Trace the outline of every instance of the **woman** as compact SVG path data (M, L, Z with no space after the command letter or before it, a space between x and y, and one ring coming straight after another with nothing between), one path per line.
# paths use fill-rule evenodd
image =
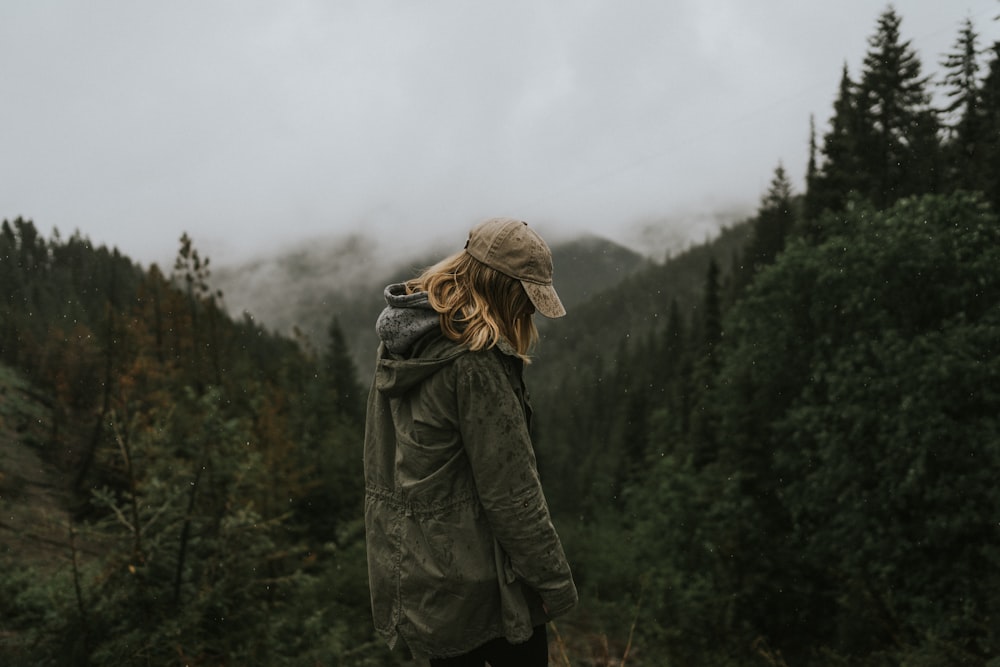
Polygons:
M432 665L521 666L548 665L545 622L571 609L578 596L561 543L552 524L540 483L529 433L530 410L521 372L537 336L532 313L558 318L566 313L552 285L552 258L547 244L522 221L496 217L473 227L464 250L445 259L408 282L386 287L387 305L375 325L381 340L374 379L368 402L365 440L366 520L369 577L375 626L393 647L401 637L414 655L430 657Z

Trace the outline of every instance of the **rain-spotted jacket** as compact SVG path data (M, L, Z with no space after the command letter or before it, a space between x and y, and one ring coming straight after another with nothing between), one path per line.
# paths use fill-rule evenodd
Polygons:
M446 657L465 653L499 636L516 643L528 640L534 627L569 610L577 602L577 593L561 543L553 526L540 483L529 432L530 408L522 377L523 363L506 344L475 352L444 337L424 294L407 295L400 285L386 288L387 306L377 326L381 340L373 385L368 399L364 459L366 488L365 513L370 590L375 627L393 647L401 637L416 656Z

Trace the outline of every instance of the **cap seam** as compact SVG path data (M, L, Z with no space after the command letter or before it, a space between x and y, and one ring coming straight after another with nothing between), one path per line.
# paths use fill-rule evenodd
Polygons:
M502 242L506 240L516 227L515 225L509 223L508 228L494 238L487 251L487 260L492 261L497 252L497 248L502 245Z

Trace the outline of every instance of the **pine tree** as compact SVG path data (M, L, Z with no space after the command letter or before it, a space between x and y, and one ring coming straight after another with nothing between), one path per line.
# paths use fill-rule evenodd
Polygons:
M328 343L322 359L322 377L327 390L327 399L334 414L346 419L352 424L361 424L364 401L361 386L357 378L357 372L338 317L334 316L331 321L328 330Z
M876 32L870 39L857 92L857 102L863 133L858 148L864 167L863 171L870 179L863 192L879 208L884 208L903 196L934 191L938 181L936 170L939 146L937 116L931 105L927 87L929 79L921 74L921 64L909 41L901 41L900 30L901 19L891 7L879 17Z
M815 216L825 210L837 211L843 208L851 193L863 189L869 179L862 162L860 152L862 123L857 103L857 84L852 80L846 64L843 68L837 96L834 103L834 113L830 120L830 130L824 135L822 149L823 160L810 183L807 197ZM813 237L819 237L823 231L814 225L806 232Z
M339 528L353 519L363 495L359 465L362 455L364 395L338 318L334 315L328 327L328 342L303 390L304 398L302 468L308 470L302 485L305 491L297 504L297 520L308 536L319 541L329 541Z
M15 314L17 310L15 302L21 277L16 265L16 257L17 243L13 229L8 221L4 219L0 228L0 282L4 287L3 293L0 297L0 360L11 364L16 363L19 351L18 338L18 330L15 320Z
M203 387L202 350L208 350L212 372L211 381L218 385L222 385L222 366L217 327L219 315L219 305L223 296L221 291L211 289L208 282L211 274L209 257L202 259L188 234L184 233L180 240L181 246L175 259L174 272L175 280L183 279L188 297L192 327L192 355L190 367L197 386ZM203 332L201 317L202 313L206 316L208 332Z
M720 270L716 259L711 258L707 269L703 317L703 343L706 357L713 357L714 352L722 337L720 287Z
M769 189L762 198L758 212L753 224L753 236L749 244L746 261L753 273L773 262L776 256L784 249L786 238L793 226L795 218L793 203L792 187L784 167L779 163L775 170Z
M686 434L690 428L692 362L688 347L684 344L688 333L676 298L671 300L671 306L664 343L666 357L669 361L669 377L671 381L668 386L667 405L673 418L674 426L673 431L675 435Z
M700 466L706 464L715 457L715 435L716 407L711 400L719 368L718 347L723 337L720 291L720 272L717 262L712 258L707 269L700 332L701 336L700 343L701 354L696 363L693 375L694 383L694 397L691 419L691 437L695 464Z
M983 141L982 148L981 171L977 186L985 193L995 210L1000 211L1000 40L992 46L987 75L983 82L981 91L982 109L982 133Z
M804 205L803 216L808 222L814 219L822 212L816 199L816 188L819 177L818 159L817 155L818 149L817 145L815 119L814 115L810 115L809 138L809 149L806 175L805 180L806 190L804 198Z
M980 189L980 181L984 151L982 95L979 78L979 62L978 35L975 31L971 19L966 18L952 52L947 54L941 64L946 71L943 83L948 89L947 96L952 102L942 110L954 121L948 126L949 138L945 151L945 162L947 166L949 183L952 187L971 190Z

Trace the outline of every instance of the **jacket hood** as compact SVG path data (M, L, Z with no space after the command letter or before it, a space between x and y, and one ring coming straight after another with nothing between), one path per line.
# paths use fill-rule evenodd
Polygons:
M376 323L376 331L380 339L385 345L387 350L395 354L406 354L417 340L440 326L439 315L431 306L426 292L407 293L405 286L401 283L388 285L383 292L387 305L380 314Z
M407 294L404 284L399 283L386 286L384 293L387 305L377 320L376 331L387 353L381 356L376 367L375 386L381 392L389 396L402 394L432 375L466 351L466 347L450 341L440 334L440 315L431 307L426 292Z

